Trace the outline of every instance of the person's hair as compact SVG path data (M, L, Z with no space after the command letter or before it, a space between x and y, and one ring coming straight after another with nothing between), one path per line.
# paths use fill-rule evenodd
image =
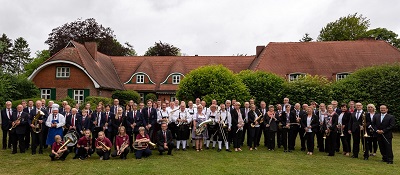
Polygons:
M373 111L376 111L376 108L374 104L368 104L367 107L371 107L375 110Z
M104 131L101 131L97 134L100 135L100 134L104 135Z
M347 104L346 103L342 103L340 107L347 107Z
M142 126L143 127L139 127L139 131L145 131L145 128Z
M61 140L61 136L60 135L56 135L54 138L56 142L58 139Z

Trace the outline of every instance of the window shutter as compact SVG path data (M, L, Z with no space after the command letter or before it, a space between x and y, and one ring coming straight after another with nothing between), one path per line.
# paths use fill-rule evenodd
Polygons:
M70 98L74 98L73 95L73 89L68 89L67 93Z
M84 102L86 98L86 97L90 96L90 89L84 89Z
M56 100L56 88L52 88L50 92L50 99L52 100Z

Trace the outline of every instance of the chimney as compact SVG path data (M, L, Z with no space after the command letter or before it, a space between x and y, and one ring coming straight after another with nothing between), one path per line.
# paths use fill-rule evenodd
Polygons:
M194 56L199 56L197 54Z
M97 43L95 42L85 42L84 45L86 49L92 57L93 59L97 60Z
M265 46L256 46L256 57L257 59L263 50L264 50Z

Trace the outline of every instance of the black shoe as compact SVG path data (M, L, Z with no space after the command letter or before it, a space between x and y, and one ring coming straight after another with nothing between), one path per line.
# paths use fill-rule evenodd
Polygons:
M162 151L161 153L160 151L159 155L163 155Z
M35 155L36 153L37 152L32 152L32 155Z
M74 156L73 159L78 159L78 156Z
M218 149L217 152L220 152L221 150L222 149Z
M227 152L233 152L229 149L226 149Z
M61 161L65 161L65 158L60 158Z
M6 150L6 147L1 148L4 150Z
M176 151L179 151L179 148L176 148Z
M358 156L352 155L354 156L350 156L353 158L358 158Z
M182 151L186 151L186 148L185 148L183 149L182 150Z
M13 152L10 154L16 154L18 152Z
M210 147L206 147L207 151L209 148Z
M284 150L284 152L289 152L286 150Z
M167 154L167 155L171 155L172 157L172 153L170 152L168 153Z
M25 153L25 151L20 151L20 153Z
M364 160L368 160L368 157L364 157Z
M292 150L288 150L288 152L292 152Z
M195 146L192 146L192 149L195 149Z
M385 160L380 160L383 162L388 162Z
M388 164L393 164L393 161L389 161L389 162L386 163Z
M333 154L329 154L326 156L335 156Z
M39 154L43 154L43 151L41 150L39 150Z
M212 149L215 149L215 147L212 147Z
M305 148L301 148L301 151L305 151L306 149Z

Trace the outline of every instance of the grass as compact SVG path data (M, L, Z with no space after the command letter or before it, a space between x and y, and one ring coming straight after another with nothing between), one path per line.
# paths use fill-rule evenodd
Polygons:
M399 146L400 140L393 139L394 161L395 165L388 165L382 162L380 153L375 157L370 157L369 161L364 161L360 152L360 159L354 159L337 154L333 157L328 157L325 153L321 153L315 150L314 155L309 156L304 152L299 151L299 138L298 138L295 151L291 153L284 153L282 148L274 151L269 151L264 147L254 151L243 149L243 152L228 152L224 151L219 152L213 149L197 152L192 149L188 149L188 151L174 151L172 157L165 154L161 156L154 150L153 155L148 158L140 160L134 159L134 155L130 153L127 160L122 160L114 158L107 161L101 161L96 154L84 161L72 159L73 154L70 154L64 162L59 161L51 162L49 156L50 151L48 148L43 155L31 155L30 149L24 154L19 153L12 155L10 149L0 151L0 174L132 174L136 173L145 174L305 174L309 175L316 174L367 174L371 175L380 174L399 174L400 168L397 164L399 162L396 158L400 157ZM395 138L399 137L400 133L396 133Z

